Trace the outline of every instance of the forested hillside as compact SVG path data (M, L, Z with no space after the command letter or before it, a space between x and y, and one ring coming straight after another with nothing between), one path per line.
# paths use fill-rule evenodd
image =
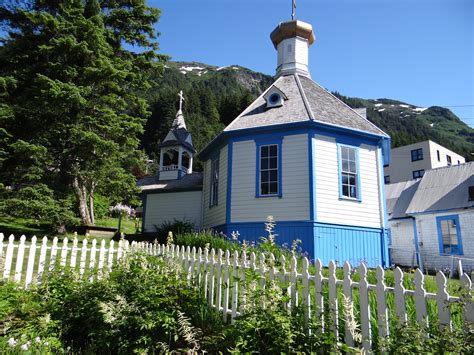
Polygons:
M148 99L152 107L152 114L147 122L142 142L143 147L151 158L156 158L156 146L166 134L176 113L178 102L177 93L182 89L185 94L184 115L198 152L259 95L266 88L273 82L272 77L236 65L220 68L200 63L176 62L168 62L162 78L155 80L158 89ZM470 153L474 151L474 130L468 126L447 109L439 107L422 108L399 101L388 99L371 100L346 97L336 92L335 95L354 108L366 107L368 119L392 136L392 148L428 139L432 140L464 156L469 160L473 158Z

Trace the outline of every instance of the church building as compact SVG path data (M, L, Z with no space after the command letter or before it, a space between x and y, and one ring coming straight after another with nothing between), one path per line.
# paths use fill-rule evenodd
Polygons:
M319 258L326 264L333 259L341 263L348 259L354 266L364 261L370 266L389 266L387 217L384 193L383 166L389 163L390 138L387 134L312 80L308 68L308 50L316 40L311 25L296 19L279 24L270 35L278 54L276 76L273 84L218 135L198 156L204 163L203 174L192 172L192 160L195 152L180 109L171 130L161 145L160 166L158 176L147 178L140 182L144 198L144 232L153 232L163 219L186 219L194 222L198 228L213 229L229 235L238 230L241 239L258 241L260 237L265 236L264 225L267 216L272 216L276 222L277 243L290 243L299 238L303 249L312 258Z

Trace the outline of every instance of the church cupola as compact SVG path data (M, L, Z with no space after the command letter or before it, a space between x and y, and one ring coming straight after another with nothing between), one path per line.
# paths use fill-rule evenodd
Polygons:
M183 93L181 90L179 94L180 100L180 104L179 109L173 122L170 130L162 143L158 145L160 152L160 161L158 175L158 180L174 180L182 178L184 175L192 173L193 157L196 152L193 145L191 135L187 130L182 110L182 104L184 100Z
M270 36L273 43L278 53L278 59L276 73L276 78L284 75L293 74L299 74L310 77L308 66L308 50L315 40L315 36L310 24L294 19L293 20L280 23L273 31Z

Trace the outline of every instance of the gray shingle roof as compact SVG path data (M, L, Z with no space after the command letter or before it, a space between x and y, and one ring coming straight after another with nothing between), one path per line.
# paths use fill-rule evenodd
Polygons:
M386 195L386 199L387 211L389 219L403 218L407 216L406 212L407 208L411 201L416 191L419 184L420 180L410 180L386 185L385 189Z
M202 189L203 183L203 172L193 172L192 174L188 174L184 176L178 180L162 180L158 181L157 176L148 176L138 180L137 184L142 192L153 191L159 192L186 191L198 190Z
M259 97L230 124L226 127L224 131L228 131L287 123L309 121L313 120L326 124L349 128L376 134L387 136L384 132L320 86L310 79L304 76L296 74L281 76ZM266 103L264 97L265 93L274 85L288 97L283 106L272 108L266 108Z
M474 162L434 169L426 171L418 187L416 192L407 209L407 214L438 211L443 210L469 208L474 208L474 201L469 201L468 190L468 186L474 186Z

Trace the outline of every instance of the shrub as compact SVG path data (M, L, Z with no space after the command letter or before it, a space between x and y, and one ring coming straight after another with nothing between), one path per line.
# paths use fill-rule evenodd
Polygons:
M184 234L192 232L196 229L193 223L187 220L181 220L175 219L172 221L164 221L160 226L155 225L157 237L155 238L160 242L165 242L169 232L172 231L173 235Z

